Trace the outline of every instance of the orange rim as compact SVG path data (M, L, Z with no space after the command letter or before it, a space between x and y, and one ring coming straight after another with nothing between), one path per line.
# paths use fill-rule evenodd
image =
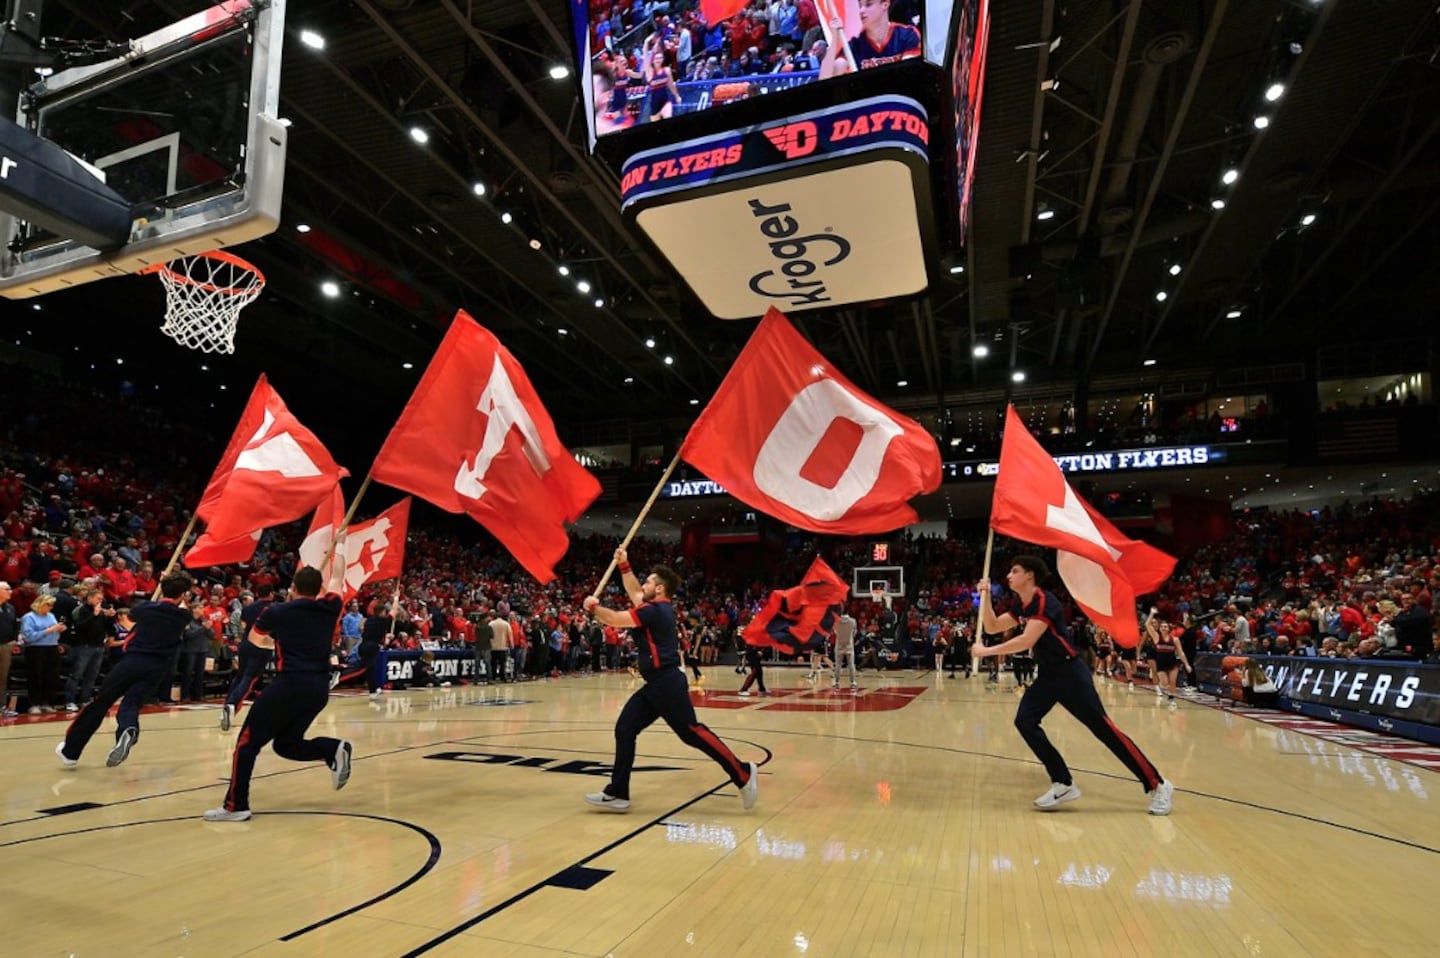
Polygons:
M159 272L163 278L176 283L192 286L208 292L223 295L251 295L258 292L265 284L265 278L262 272L250 262L236 255L223 250L215 250L189 257L191 259L205 258L215 260L249 272L254 276L256 282L248 286L239 287L235 286L222 287L207 283L202 283L185 274L176 271L170 267L170 263L160 263L149 265L138 272L142 275Z

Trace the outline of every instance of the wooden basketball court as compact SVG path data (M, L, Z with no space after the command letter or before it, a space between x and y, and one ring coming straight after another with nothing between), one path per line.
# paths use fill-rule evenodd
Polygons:
M659 724L642 737L628 816L594 812L581 796L603 785L612 725L635 680L619 674L493 687L334 696L316 731L354 740L356 762L349 787L334 793L327 770L262 755L252 793L256 817L244 824L206 824L198 815L221 801L234 733L220 732L214 707L148 713L130 761L107 770L110 720L74 770L62 769L53 751L65 723L24 719L1 726L0 875L5 875L3 954L97 956L653 956L1418 955L1432 953L1440 928L1431 886L1440 863L1440 774L1190 701L1170 711L1149 691L1103 681L1100 691L1115 720L1177 785L1173 816L1149 817L1140 785L1066 713L1053 712L1046 727L1073 767L1084 798L1049 814L1031 808L1046 779L1012 727L1014 685L914 673L862 674L859 694L805 681L801 670L771 670L773 696L741 699L730 667L711 667L698 713L745 758L763 762L759 804L748 814L718 769Z

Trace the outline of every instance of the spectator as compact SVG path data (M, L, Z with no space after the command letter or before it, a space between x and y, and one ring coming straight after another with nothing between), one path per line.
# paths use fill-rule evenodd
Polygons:
M105 606L103 590L97 587L82 588L80 596L81 602L71 615L74 630L69 641L70 670L65 687L66 712L75 712L91 699L105 652L105 638L112 633L113 606Z
M20 635L27 671L27 697L30 703L29 714L53 713L55 709L51 704L59 687L60 656L59 636L67 630L66 624L58 622L52 611L55 601L54 596L38 595L20 622Z

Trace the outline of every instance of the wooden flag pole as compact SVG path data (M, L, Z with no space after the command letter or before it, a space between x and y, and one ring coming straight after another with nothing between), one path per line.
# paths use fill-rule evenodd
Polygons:
M680 452L678 451L669 464L619 547L627 549L669 478L680 461ZM617 565L616 559L612 556L610 563L592 594L597 599L607 584Z
M988 531L985 553L983 562L981 578L985 580L989 579L993 551L994 537L994 530L992 526ZM983 628L979 597L977 592L976 601L976 613L977 617L975 631L972 644L982 641ZM971 668L974 669L973 659Z
M156 601L160 598L161 592L160 582L171 573L184 551L190 535L194 528L198 519L198 513L193 513L176 545L175 549L166 566L158 578L156 587L150 598L152 602Z
M342 533L346 530L358 508L360 502L372 482L373 466L372 472L368 472L356 494L352 500L338 528L333 530L331 542L324 555L320 564L321 571L330 562Z
M401 577L397 575L395 589L391 604L390 612L392 620L389 632L389 639L393 641L398 620L399 604L399 599L401 591Z

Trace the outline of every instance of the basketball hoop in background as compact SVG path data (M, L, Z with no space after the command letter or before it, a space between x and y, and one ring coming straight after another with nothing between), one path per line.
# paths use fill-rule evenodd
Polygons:
M174 260L147 268L144 273L158 273L166 291L167 309L161 331L185 347L211 353L233 354L239 312L256 299L265 286L264 275L254 265L231 253L217 250Z
M891 606L891 597L885 588L872 586L870 592L872 601L877 604L883 603L888 610Z

